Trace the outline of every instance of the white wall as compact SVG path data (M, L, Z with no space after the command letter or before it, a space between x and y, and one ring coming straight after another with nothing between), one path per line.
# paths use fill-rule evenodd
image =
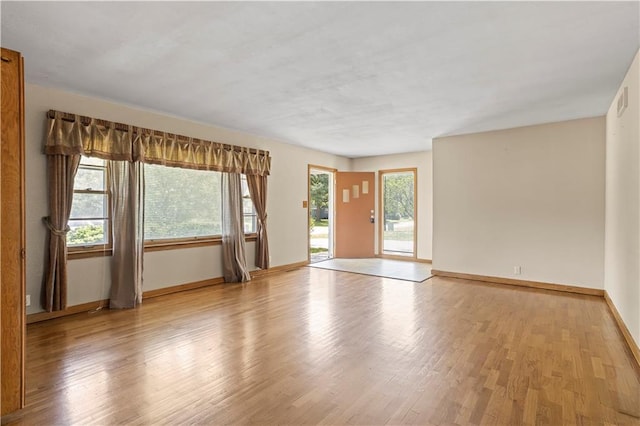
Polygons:
M636 344L640 345L640 159L640 51L636 56L610 107L606 117L606 214L605 237L605 289L613 302L634 339ZM617 102L618 96L624 87L628 87L628 107L621 117L617 117Z
M302 208L302 201L307 199L307 164L311 163L344 170L350 170L350 159L291 145L245 133L211 126L157 113L48 88L27 84L25 88L26 104L25 118L26 136L26 148L27 294L31 295L32 304L26 313L34 313L42 310L39 304L44 260L45 228L41 220L48 212L46 201L46 162L42 150L45 134L46 110L55 109L200 138L249 147L269 150L272 157L272 172L269 178L267 209L268 213L268 229L272 266L284 265L307 260L307 210ZM144 289L149 290L222 276L219 246L146 253L144 268ZM69 261L68 306L107 298L110 279L107 264L110 258L94 258ZM249 260L253 261L253 243L247 245Z
M417 168L417 217L418 221L417 230L417 258L432 260L432 219L433 203L432 194L433 190L432 171L432 152L428 151L421 152L358 158L352 160L352 171L376 171L375 207L377 220L380 220L378 194L379 196L378 179L378 170L402 168ZM376 227L375 250L379 254L379 244L378 240L379 234Z
M604 116L570 121L436 139L433 144L434 208L433 268L438 270L579 286L603 289L604 229L604 187L605 123ZM513 266L522 267L522 275L514 275Z

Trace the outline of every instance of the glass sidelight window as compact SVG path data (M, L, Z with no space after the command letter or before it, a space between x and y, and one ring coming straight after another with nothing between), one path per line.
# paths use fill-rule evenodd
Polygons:
M379 171L380 181L380 197L382 217L379 242L381 247L380 251L383 255L416 257L416 177L417 173L416 169L400 169L396 170L383 170Z

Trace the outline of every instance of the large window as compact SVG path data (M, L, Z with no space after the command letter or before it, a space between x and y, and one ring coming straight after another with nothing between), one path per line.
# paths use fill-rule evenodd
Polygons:
M144 166L145 194L144 230L145 240L151 243L157 241L164 245L169 240L197 240L218 237L222 234L221 219L221 173L145 164ZM74 198L69 223L70 231L67 235L67 241L70 251L80 251L101 248L110 248L110 230L108 181L106 162L100 159L83 156L74 183ZM252 234L256 232L256 214L249 192L245 176L242 174L242 186L244 229L245 234Z
M109 196L106 164L105 160L88 157L82 157L74 182L74 191L72 208L69 223L70 230L67 234L67 243L71 251L99 246L110 246Z
M221 234L221 174L217 172L204 171L145 164L145 197L144 234L146 240L156 240L207 237Z
M204 171L145 164L145 240L195 239L212 237L221 235L221 172ZM256 215L253 204L250 198L246 180L243 175L243 198L244 230L246 234L254 233L256 228Z

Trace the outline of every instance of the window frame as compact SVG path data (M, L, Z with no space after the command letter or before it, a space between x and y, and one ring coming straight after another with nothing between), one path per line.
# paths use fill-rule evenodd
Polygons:
M82 158L75 176L81 169L92 170L103 170L104 176L104 190L74 189L73 192L74 199L76 194L101 194L106 196L106 216L100 219L107 221L106 243L94 244L72 245L67 244L67 259L79 259L93 257L112 256L112 220L111 216L112 198L110 187L110 174L107 160L103 160L105 165L101 166L86 164L82 164ZM70 218L67 224L74 220L80 220ZM81 156L84 158L93 158L88 156Z
M418 223L418 210L418 171L417 167L404 168L381 170L378 171L378 212L380 220L378 220L378 256L382 258L406 260L409 259L417 259ZM413 197L414 201L413 210L414 221L413 236L413 251L409 255L385 253L384 246L384 226L385 222L384 203L385 175L402 174L405 173L411 173L413 177Z
M200 237L166 239L145 240L144 245L144 252L150 252L188 248L192 248L201 247L221 245L222 243L222 235L218 236ZM249 234L245 234L245 242L257 241L257 233L251 233Z

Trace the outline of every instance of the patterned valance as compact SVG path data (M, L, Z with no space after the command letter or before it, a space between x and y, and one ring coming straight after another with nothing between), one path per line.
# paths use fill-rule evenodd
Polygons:
M47 114L48 132L45 148L45 155L71 155L78 154L106 159L122 161L138 161L146 163L193 169L240 173L251 175L268 175L270 171L270 157L268 151L241 147L188 137L79 115L50 110Z

